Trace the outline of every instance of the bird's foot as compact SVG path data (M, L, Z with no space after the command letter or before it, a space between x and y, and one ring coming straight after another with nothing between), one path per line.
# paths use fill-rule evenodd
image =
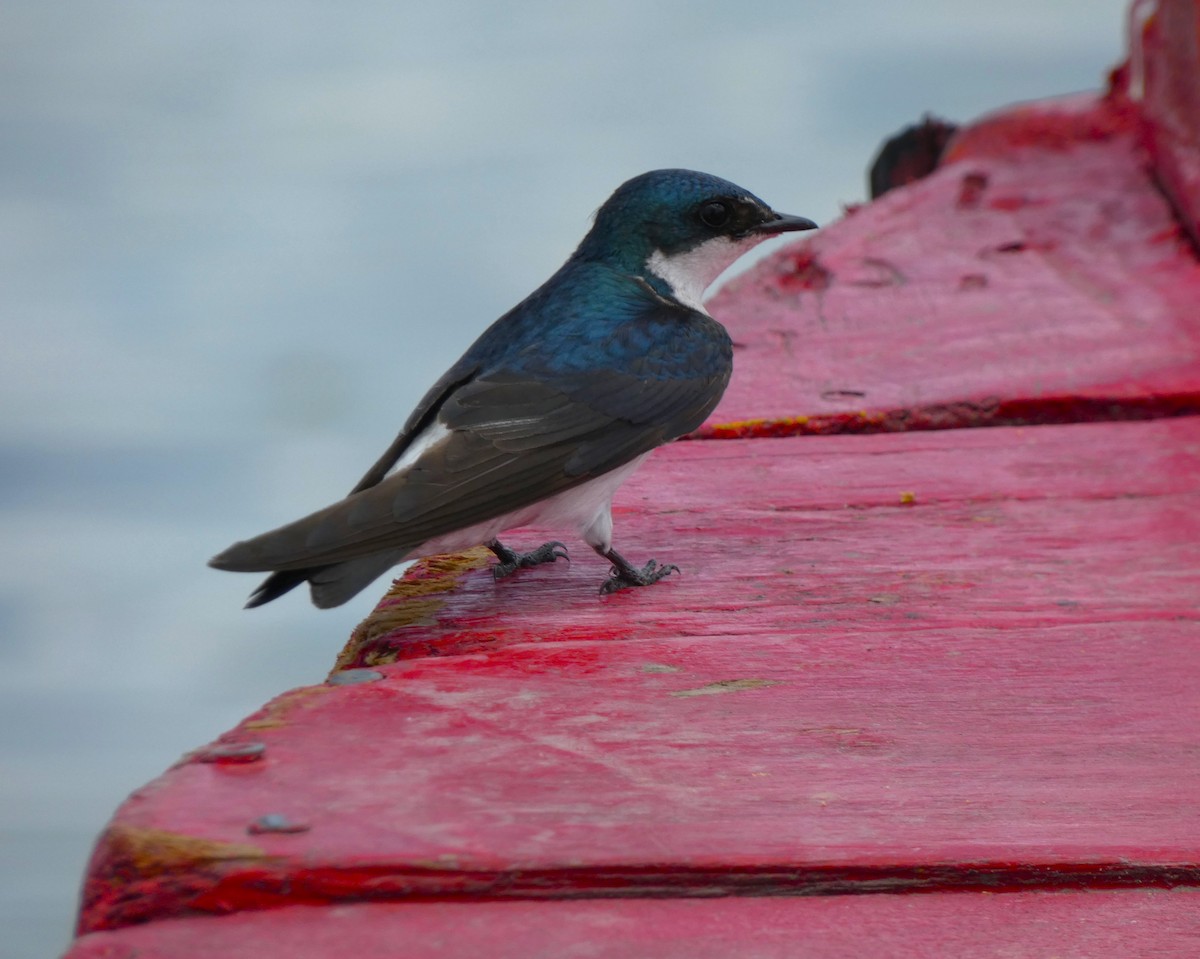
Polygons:
M537 549L524 553L519 553L503 545L496 539L486 544L500 561L493 569L494 579L498 581L523 568L528 568L547 563L552 563L561 558L570 560L564 543L556 541L547 542Z
M632 565L614 550L610 550L602 554L613 564L610 577L600 586L600 595L606 595L631 587L651 585L671 574L679 572L679 568L673 564L660 565L652 559L639 569Z

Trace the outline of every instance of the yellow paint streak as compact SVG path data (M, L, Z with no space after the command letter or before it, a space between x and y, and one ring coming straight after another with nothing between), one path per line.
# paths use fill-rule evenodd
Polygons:
M394 582L372 613L356 627L336 661L334 671L361 665L366 666L383 665L394 661L396 656L383 649L363 653L364 647L394 631L408 627L432 623L447 601L439 595L455 590L465 574L487 566L492 553L483 546L463 552L433 557L420 561Z
M324 686L311 686L294 689L283 694L268 703L251 718L242 723L242 728L249 730L257 730L282 727L287 724L291 711L300 708L307 708L318 704L315 698L328 691Z
M751 419L731 421L712 425L709 430L713 436L737 437L754 435L765 430L785 430L803 427L809 423L811 417L804 415L767 419Z
M139 876L154 876L234 860L261 860L270 858L261 847L248 844L223 842L198 838L162 830L114 824L106 831L105 840L114 859L119 862L130 864Z

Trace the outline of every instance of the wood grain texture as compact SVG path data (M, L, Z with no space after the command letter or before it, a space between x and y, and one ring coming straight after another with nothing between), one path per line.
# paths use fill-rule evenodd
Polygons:
M1200 268L1185 231L1195 228L1197 0L1163 0L1137 36L1141 46L1108 93L1013 107L961 131L942 169L782 251L724 289L710 306L737 341L734 382L701 438L659 450L617 496L615 546L633 561L676 562L683 572L651 588L597 597L606 565L578 543L573 560L493 582L487 551L431 559L410 569L348 641L327 684L288 692L130 797L100 839L86 877L75 959L208 955L615 956L1193 956L1200 953L1200 746L1200 415ZM524 549L563 532L529 530L511 543Z
M694 559L677 581L600 601L594 593L599 564L547 569L495 585L484 568L459 572L432 625L403 627L359 655L376 680L289 693L223 738L224 744L263 743L253 762L185 761L127 803L99 847L85 892L85 931L166 915L340 900L813 893L889 889L1054 887L1200 883L1200 770L1194 732L1200 723L1200 628L1194 572L1200 565L1200 494L1192 486L1200 449L1200 419L1165 421L911 435L683 443L663 452L625 509L634 542L653 533ZM248 828L274 814L305 831L248 835ZM204 844L190 860L179 837Z
M616 546L638 561L651 557L679 564L683 572L654 588L596 600L606 565L587 550L573 547L575 559L494 584L483 552L474 561L420 568L393 590L342 653L341 666L369 666L403 657L491 650L504 643L726 634L732 630L802 633L848 629L862 632L963 627L995 629L1195 616L1198 590L1193 572L1200 563L1200 514L1195 509L1196 477L1200 469L1200 419L1149 422L921 433L682 443L660 451L621 489L614 512ZM529 531L513 539L520 546L536 544L551 531Z
M941 895L690 900L661 900L343 905L318 909L297 907L227 916L172 920L82 937L65 959L193 959L256 959L266 956L312 959L351 955L361 959L477 959L625 959L634 955L667 959L909 959L915 956L943 956L958 959L1012 959L1017 956L1086 959L1112 955L1128 959L1193 959L1200 950L1200 904L1195 891L1141 890L1080 893L949 893Z
M1137 111L1116 94L1105 98L1077 97L1012 108L963 130L951 144L942 168L926 179L892 193L783 251L723 288L709 305L735 341L735 372L724 399L701 435L768 435L792 432L863 432L1140 417L1200 410L1200 267L1172 209L1147 174Z

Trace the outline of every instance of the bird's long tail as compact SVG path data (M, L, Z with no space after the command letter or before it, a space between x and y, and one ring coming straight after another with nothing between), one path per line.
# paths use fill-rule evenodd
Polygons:
M330 608L344 604L390 568L403 561L406 551L400 550L372 554L343 562L297 570L284 570L273 573L258 586L248 599L245 608L254 608L275 600L306 581L309 585L312 602L319 608Z
M374 554L322 567L311 572L308 576L312 601L318 608L331 608L345 603L376 579L403 560L408 550L393 550Z
M320 567L311 569L293 570L286 570L273 573L258 586L248 599L244 608L253 608L263 605L280 597L307 580L309 576L318 571Z

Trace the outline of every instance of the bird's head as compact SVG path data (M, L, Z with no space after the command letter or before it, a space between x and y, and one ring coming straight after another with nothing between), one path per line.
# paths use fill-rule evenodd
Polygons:
M668 284L679 300L698 307L701 294L726 267L755 245L772 236L783 232L815 229L818 225L806 218L779 214L750 192L730 182L708 174L679 169L646 172L622 184L597 211L593 227L579 247L576 257L606 260L628 271L647 272Z

